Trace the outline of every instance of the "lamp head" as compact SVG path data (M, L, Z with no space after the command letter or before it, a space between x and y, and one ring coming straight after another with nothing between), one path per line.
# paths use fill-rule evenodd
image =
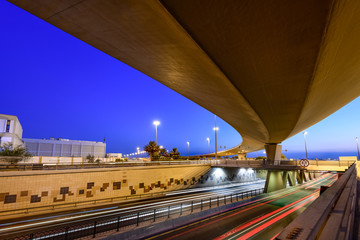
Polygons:
M152 123L156 126L160 125L160 122L156 120L157 121L155 121Z

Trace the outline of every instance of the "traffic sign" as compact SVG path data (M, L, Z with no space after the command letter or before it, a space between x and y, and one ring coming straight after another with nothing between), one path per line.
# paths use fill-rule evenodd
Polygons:
M307 160L300 160L299 163L301 167L308 167L309 165L309 161Z

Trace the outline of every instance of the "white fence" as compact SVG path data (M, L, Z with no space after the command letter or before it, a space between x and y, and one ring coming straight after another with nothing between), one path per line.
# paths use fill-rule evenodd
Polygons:
M17 163L39 164L58 164L62 165L62 164L66 165L77 164L88 163L88 160L84 157L52 157L38 156L34 156L25 160L21 160ZM98 160L99 159L101 163L115 162L117 158L113 157L109 157L111 158L95 158L94 161ZM7 160L4 158L12 158L10 157L1 157L0 161L4 162Z

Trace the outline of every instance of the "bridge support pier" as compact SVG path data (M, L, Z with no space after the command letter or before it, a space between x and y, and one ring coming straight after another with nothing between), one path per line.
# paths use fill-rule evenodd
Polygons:
M266 193L286 188L286 181L287 173L285 170L284 172L280 171L276 171L268 170L265 186L264 191Z
M296 171L296 179L298 184L302 184L304 181L304 177L303 172L301 169L300 171Z
M291 186L295 186L296 184L296 178L298 174L297 175L297 171L289 171L288 173L288 177L289 185Z
M238 160L246 160L246 153L238 153Z
M278 143L266 143L265 146L266 153L268 162L268 164L273 165L279 165L280 163L281 158L281 154L282 146L277 144Z
M308 182L310 179L309 180L309 176L308 172L302 171L303 177L304 182Z
M265 186L264 192L267 193L278 190L286 188L288 182L290 186L295 186L296 184L300 184L316 178L315 173L302 170L298 171L299 170L290 171L272 170L268 170Z

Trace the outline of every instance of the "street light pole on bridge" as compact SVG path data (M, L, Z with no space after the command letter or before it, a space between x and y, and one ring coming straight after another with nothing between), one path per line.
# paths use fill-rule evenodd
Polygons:
M303 131L304 139L305 148L306 156L306 160L308 160L307 146L306 143L306 136L308 133L306 130L304 133Z
M214 129L215 133L215 160L217 160L217 133L218 129L216 125L216 114L215 116L215 125Z

